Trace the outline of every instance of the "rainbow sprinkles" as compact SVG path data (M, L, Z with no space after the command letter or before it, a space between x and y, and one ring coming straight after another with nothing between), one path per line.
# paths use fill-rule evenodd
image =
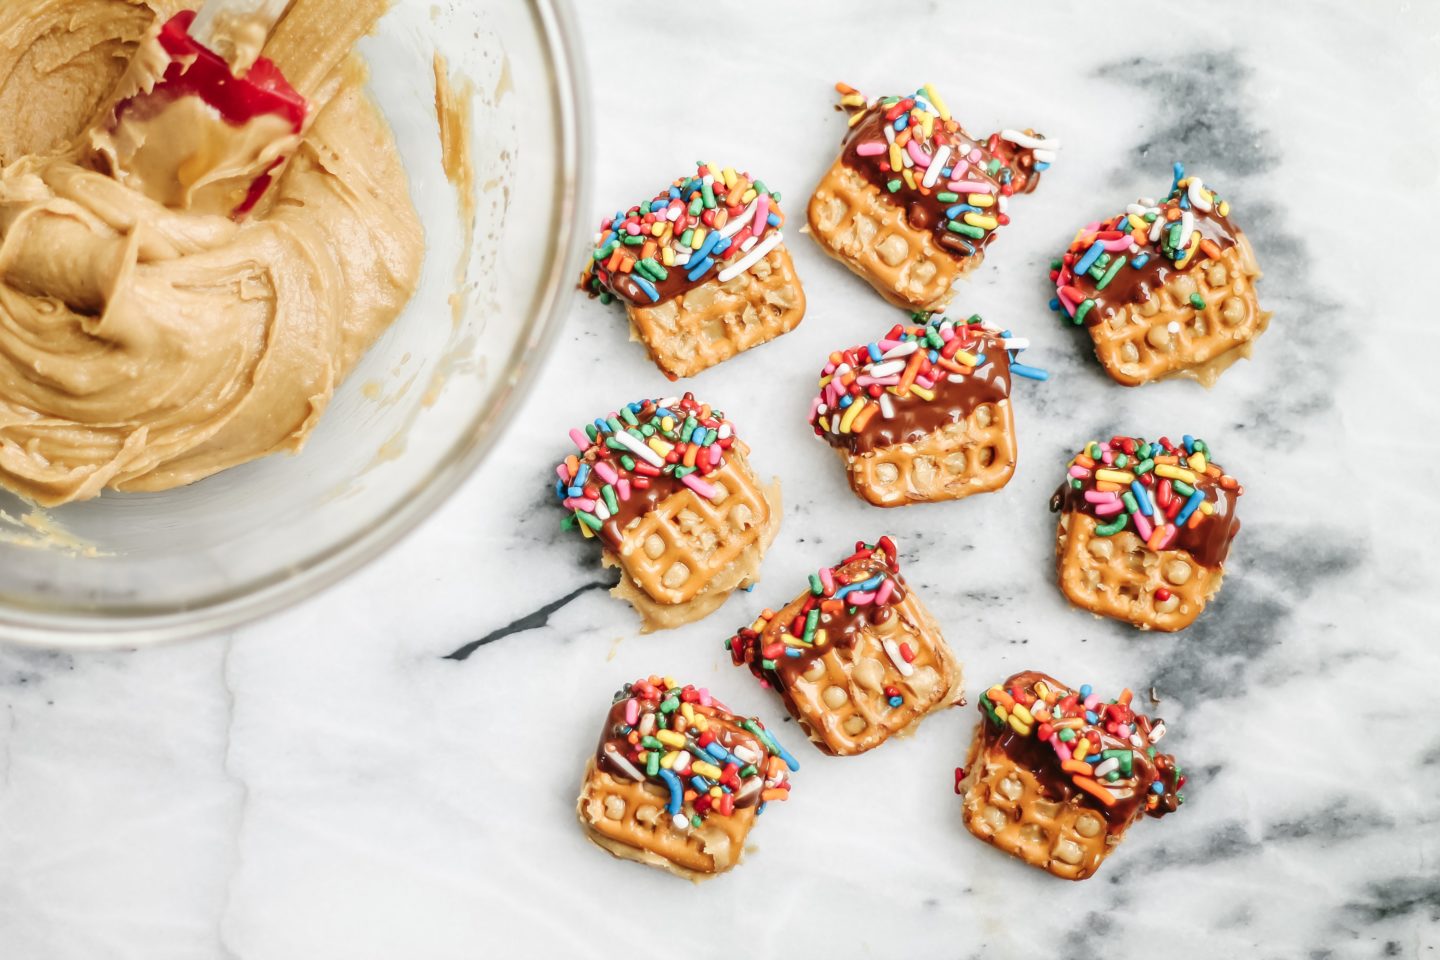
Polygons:
M670 299L712 278L724 283L751 268L784 241L780 193L770 190L762 181L728 167L719 170L699 161L695 175L678 178L654 197L603 219L591 258L581 278L580 287L608 304L615 296L633 305L643 306Z

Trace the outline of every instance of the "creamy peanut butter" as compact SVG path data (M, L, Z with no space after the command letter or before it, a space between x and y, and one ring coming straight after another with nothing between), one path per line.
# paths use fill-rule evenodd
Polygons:
M307 98L310 113L300 135L276 125L218 129L201 101L180 100L142 123L108 129L117 94L133 71L155 70L146 39L180 4L160 0L9 0L0 28L0 110L22 119L0 131L0 484L45 506L94 497L104 489L151 491L172 488L279 450L297 451L360 356L406 305L418 281L424 240L391 132L363 91L364 70L349 49L384 7L378 0L298 0L264 51ZM241 223L226 217L235 186L282 155L290 157L261 202ZM97 152L131 150L125 183L104 173Z

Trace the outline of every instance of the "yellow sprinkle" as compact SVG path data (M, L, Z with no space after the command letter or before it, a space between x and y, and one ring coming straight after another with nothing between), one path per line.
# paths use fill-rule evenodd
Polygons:
M1168 464L1160 464L1155 467L1155 472L1158 476L1175 480L1180 480L1193 486L1198 480L1196 474L1189 470Z
M702 244L707 231L704 227L697 227L692 235L691 248L694 250L698 250Z
M668 267L674 265L675 257L673 247L666 245L661 249L661 257L663 265Z
M857 111L851 115L848 121L848 126L852 127L856 125L866 116L866 112L862 111Z
M726 167L722 172L722 177L726 186L733 188L737 181L737 176L734 168Z
M1009 717L1008 709L1001 704L995 702L994 708L997 715L1003 720L1008 720Z
M672 768L676 760L681 754L679 750L673 750L665 753L660 760L661 767L668 769Z
M1207 515L1212 515L1214 512L1214 505L1209 501L1203 501L1199 508L1202 514Z
M830 432L831 428L829 422L829 418L824 415L818 416L818 422L823 432Z
M818 386L822 389L831 382L833 378L833 374L822 376L819 381Z
M892 171L901 169L903 165L901 149L896 143L891 142L889 146L889 157Z
M1026 706L1017 702L1011 711L1013 717L1018 719L1023 723L1027 725L1033 724L1034 718Z
M866 101L860 94L847 94L842 97L840 102L842 106L854 106L861 107L865 106Z
M1128 484L1134 481L1135 478L1133 474L1127 471L1123 471L1108 469L1097 469L1095 472L1095 479L1102 481L1120 484Z
M709 795L717 799L723 795L724 791L720 786L717 785L710 788Z
M952 357L955 361L964 365L973 367L978 364L978 357L962 349L957 351Z
M670 221L658 221L651 225L650 231L653 237L659 237L664 231L669 222Z
M1008 720L1009 724L1016 732L1022 736L1029 736L1032 728L1023 722L1016 716L1012 715Z
M1142 218L1137 215L1131 214L1128 218L1133 231L1137 231L1142 234L1147 233L1150 227Z
M588 539L595 537L595 533L585 524L582 523L578 525L584 537Z
M1088 738L1082 737L1078 737L1074 740L1075 745L1072 749L1072 758L1078 761L1083 759L1085 755L1089 752L1090 744Z
M926 401L933 401L935 397L934 392L914 384L911 384L910 391Z
M802 648L809 646L803 640L787 632L781 634L782 641L785 645Z
M688 703L682 703L680 707L680 714L688 721L693 719L694 713L692 706Z
M948 108L930 83L926 83L922 89L925 93L926 97L938 112L941 119L947 121L951 118Z
M741 197L741 204L747 204L754 200L758 196L758 192L753 187L744 192Z
M814 646L821 647L826 645L828 641L828 636L825 628L819 628L813 633Z
M995 202L993 196L986 194L977 193L967 195L967 202L974 206L983 207L988 207L993 206Z
M928 112L922 113L922 119L921 123L923 135L926 140L930 139L933 133L935 115Z
M667 415L661 419L661 427L664 432L672 432L675 428L675 422L672 416Z
M995 230L998 226L998 221L995 217L982 215L971 212L966 212L963 218L964 222L972 226L978 227L987 230Z
M1190 468L1198 473L1205 472L1207 465L1205 454L1201 451L1197 451L1188 458L1188 464Z
M705 732L708 727L708 718L702 714L697 714L694 718L692 725L699 733Z
M1218 207L1219 214L1223 217L1228 216L1229 210L1229 206L1228 201L1221 201Z
M677 749L683 749L685 745L686 741L684 736L674 731L667 729L660 729L655 732L655 738L665 745Z
M1050 697L1050 692L1047 684L1043 681L1036 681L1034 684L1034 690L1041 699L1048 701Z
M867 403L868 398L862 395L859 399L852 403L842 416L839 429L841 433L849 433L852 425L859 412Z
M648 446L663 458L667 456L673 448L671 444L657 436L651 436L648 441Z
M911 190L918 189L911 169L906 168L901 171L902 177Z
M691 770L695 773L713 780L719 779L722 774L721 769L711 764L704 761L696 760L691 764Z
M760 616L751 624L750 629L758 633L762 631L768 622L764 616Z

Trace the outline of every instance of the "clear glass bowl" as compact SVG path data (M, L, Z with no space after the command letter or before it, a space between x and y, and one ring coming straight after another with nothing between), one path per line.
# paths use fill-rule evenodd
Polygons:
M413 301L342 386L301 454L268 457L179 489L157 494L113 495L42 512L0 490L0 638L64 647L138 644L190 636L229 627L306 597L372 559L435 509L487 454L508 412L529 384L559 326L578 267L573 254L576 212L588 210L580 160L584 138L579 104L577 34L562 0L398 0L360 49L371 69L370 91L395 131L427 236L421 287ZM471 110L470 141L476 199L473 243L468 245L460 195L444 173L436 107L436 54L444 58Z

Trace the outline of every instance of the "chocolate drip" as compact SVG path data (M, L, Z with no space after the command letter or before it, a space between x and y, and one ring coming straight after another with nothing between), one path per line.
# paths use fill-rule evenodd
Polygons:
M869 142L886 143L884 134L886 106L878 105L867 110L863 118L847 133L840 160L877 187L882 198L905 209L907 222L912 229L932 232L936 243L959 260L972 256L991 242L997 229L988 230L981 238L963 238L947 229L946 209L961 201L939 201L937 194L950 189L943 178L930 188L912 189L903 183L895 193L890 192L887 183L903 175L888 169L888 152L864 157L856 151L859 144ZM965 176L975 174L996 186L996 199L1007 185L1001 180L1005 169L1011 171L1007 189L1012 193L1028 193L1034 190L1040 178L1040 172L1035 169L1034 151L1004 140L994 133L984 141L975 140L962 130L954 134L959 140L954 149L968 153L972 145L982 152L980 164L972 164ZM999 160L1001 167L993 176L986 172L992 160ZM923 176L924 171L917 167L914 176ZM965 195L963 187L955 192ZM998 215L998 205L991 210Z
M1206 501L1213 504L1214 512L1192 528L1187 524L1178 528L1175 537L1166 549L1182 549L1189 553L1194 561L1202 566L1214 569L1222 568L1230 546L1241 525L1236 513L1237 491L1221 487L1215 479L1207 474L1197 474L1197 482L1192 486L1206 493ZM1051 512L1082 513L1090 516L1100 524L1108 523L1114 517L1100 517L1096 512L1097 505L1085 500L1084 490L1073 488L1067 480L1056 490L1051 499Z
M935 400L928 401L913 393L903 397L890 395L896 416L888 419L878 413L870 418L862 431L839 434L826 430L822 435L830 444L858 455L877 449L904 443L912 443L949 424L964 421L979 405L1009 398L1011 378L1008 354L999 338L984 335L968 350L985 354L988 362L954 382L947 376L934 385Z

